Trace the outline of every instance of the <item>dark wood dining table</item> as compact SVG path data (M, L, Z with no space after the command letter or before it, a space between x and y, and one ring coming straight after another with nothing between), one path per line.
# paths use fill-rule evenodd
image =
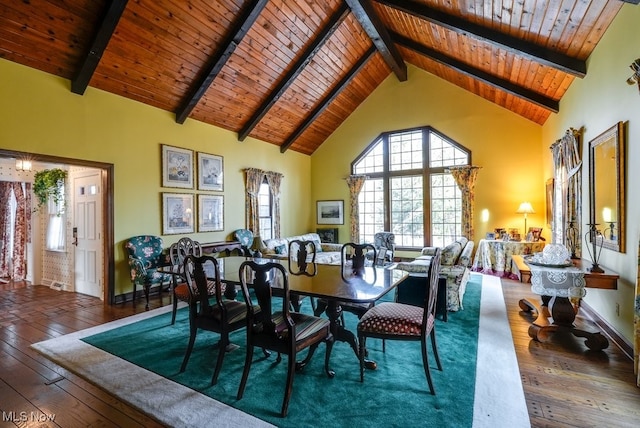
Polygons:
M349 343L357 358L359 354L356 335L341 323L341 303L371 303L377 301L400 284L409 274L405 271L379 266L371 266L365 267L361 275L354 274L352 270L347 268L343 270L341 265L334 265L316 264L316 274L312 276L288 274L290 292L306 296L325 299L328 304L325 311L331 323L331 330L335 340ZM222 281L227 284L227 291L240 284L239 269L243 261L253 260L259 263L275 262L280 263L287 267L287 262L273 259L232 256L218 259ZM375 368L375 362L368 361L368 368ZM273 288L282 288L282 284L272 283Z

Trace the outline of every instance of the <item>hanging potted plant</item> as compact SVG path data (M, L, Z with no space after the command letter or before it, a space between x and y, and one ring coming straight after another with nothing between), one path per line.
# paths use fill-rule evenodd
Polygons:
M47 204L50 198L56 207L64 207L65 198L64 191L64 181L67 176L67 171L58 168L53 169L49 169L37 172L34 175L34 181L33 190L38 202L37 210L38 209Z

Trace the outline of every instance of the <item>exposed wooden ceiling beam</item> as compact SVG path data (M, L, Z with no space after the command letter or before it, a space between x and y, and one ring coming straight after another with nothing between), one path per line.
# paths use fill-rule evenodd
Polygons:
M71 92L78 94L83 95L90 81L109 42L127 4L128 0L113 0L107 5L103 18L98 27L98 30L93 39L90 47L86 54L78 71L71 81Z
M223 48L211 57L209 62L204 68L202 72L202 78L193 85L188 95L182 103L176 113L176 122L182 124L205 93L242 40L258 17L269 0L253 0L239 15L225 42L222 44Z
M269 95L239 132L239 141L243 141L266 114L270 109L286 91L325 43L338 28L348 15L349 10L345 4L342 4L340 8L334 13L327 24L321 31L313 42L285 76Z
M407 68L400 53L391 40L387 30L369 0L345 0L355 17L366 32L389 67L395 74L399 81L407 81Z
M501 33L432 8L424 4L408 0L375 0L376 2L438 25L460 34L490 43L513 53L581 78L586 75L586 62L506 34Z
M316 119L347 86L355 77L362 68L376 52L376 49L373 45L358 61L347 75L341 79L341 80L321 102L317 106L295 131L285 140L284 144L280 146L281 153L284 153L293 143Z
M559 102L521 86L514 84L507 80L497 77L477 68L464 63L454 58L416 42L404 36L392 32L390 37L397 43L420 54L428 57L446 66L454 69L459 72L523 99L549 110L557 113L559 110Z

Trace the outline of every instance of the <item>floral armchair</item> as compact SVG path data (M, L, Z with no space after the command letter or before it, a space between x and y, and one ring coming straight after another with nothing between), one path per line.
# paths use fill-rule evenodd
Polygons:
M239 241L241 245L244 256L250 257L253 255L250 247L253 245L254 235L252 231L247 229L239 229L234 231L235 240Z
M395 234L392 232L379 232L374 234L374 240L373 245L377 252L377 260L373 260L375 264L384 264L393 262L395 250ZM371 260L373 257L373 252L369 252L367 255L367 259Z
M169 280L170 276L157 271L157 269L165 264L165 256L163 252L163 241L161 237L145 235L131 237L125 244L125 248L129 255L128 261L130 270L130 274L133 287L133 300L135 303L137 285L141 285L146 299L146 304L145 308L149 310L149 293L152 286L161 285Z

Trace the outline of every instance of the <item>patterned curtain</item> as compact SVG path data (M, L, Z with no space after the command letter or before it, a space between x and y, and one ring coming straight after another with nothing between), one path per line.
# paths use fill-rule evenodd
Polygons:
M274 237L278 238L281 236L280 219L280 200L281 190L280 190L283 174L269 171L265 173L270 189L273 199L273 231Z
M640 245L639 243L638 256L638 265L636 287L635 299L634 314L634 371L637 377L637 386L640 387Z
M25 279L26 275L26 257L25 253L30 231L30 184L23 190L23 183L19 182L0 182L0 216L0 239L3 243L0 255L0 278L11 278L16 281L21 281ZM12 230L11 219L10 200L12 192L16 200L15 222L13 226L13 253L8 252L10 248L9 241ZM28 191L27 195L24 191Z
M350 236L351 242L359 242L359 214L358 197L361 190L365 183L367 176L365 175L351 175L346 179L350 195L350 205L351 209L350 216Z
M252 168L245 169L246 177L246 186L245 205L246 213L245 222L246 228L252 231L256 236L259 235L259 224L258 197L259 189L265 175L263 170Z
M577 230L576 236L581 238L582 208L582 173L581 169L582 163L580 154L579 139L582 131L570 128L561 139L557 140L551 147L554 166L554 201L561 201L562 213L554 208L552 212L552 242L567 244L567 229L570 221ZM576 256L581 257L581 239L576 239Z
M12 191L12 182L0 182L0 240L2 243L2 248L0 251L0 278L9 278L10 274L9 270L10 266L9 264L11 256L8 243L11 231L11 226L10 222L11 216L9 203Z
M461 223L463 236L470 240L474 240L473 213L474 215L475 196L474 189L478 172L481 167L475 166L461 166L459 167L451 167L449 168L452 175L462 193L462 216Z

